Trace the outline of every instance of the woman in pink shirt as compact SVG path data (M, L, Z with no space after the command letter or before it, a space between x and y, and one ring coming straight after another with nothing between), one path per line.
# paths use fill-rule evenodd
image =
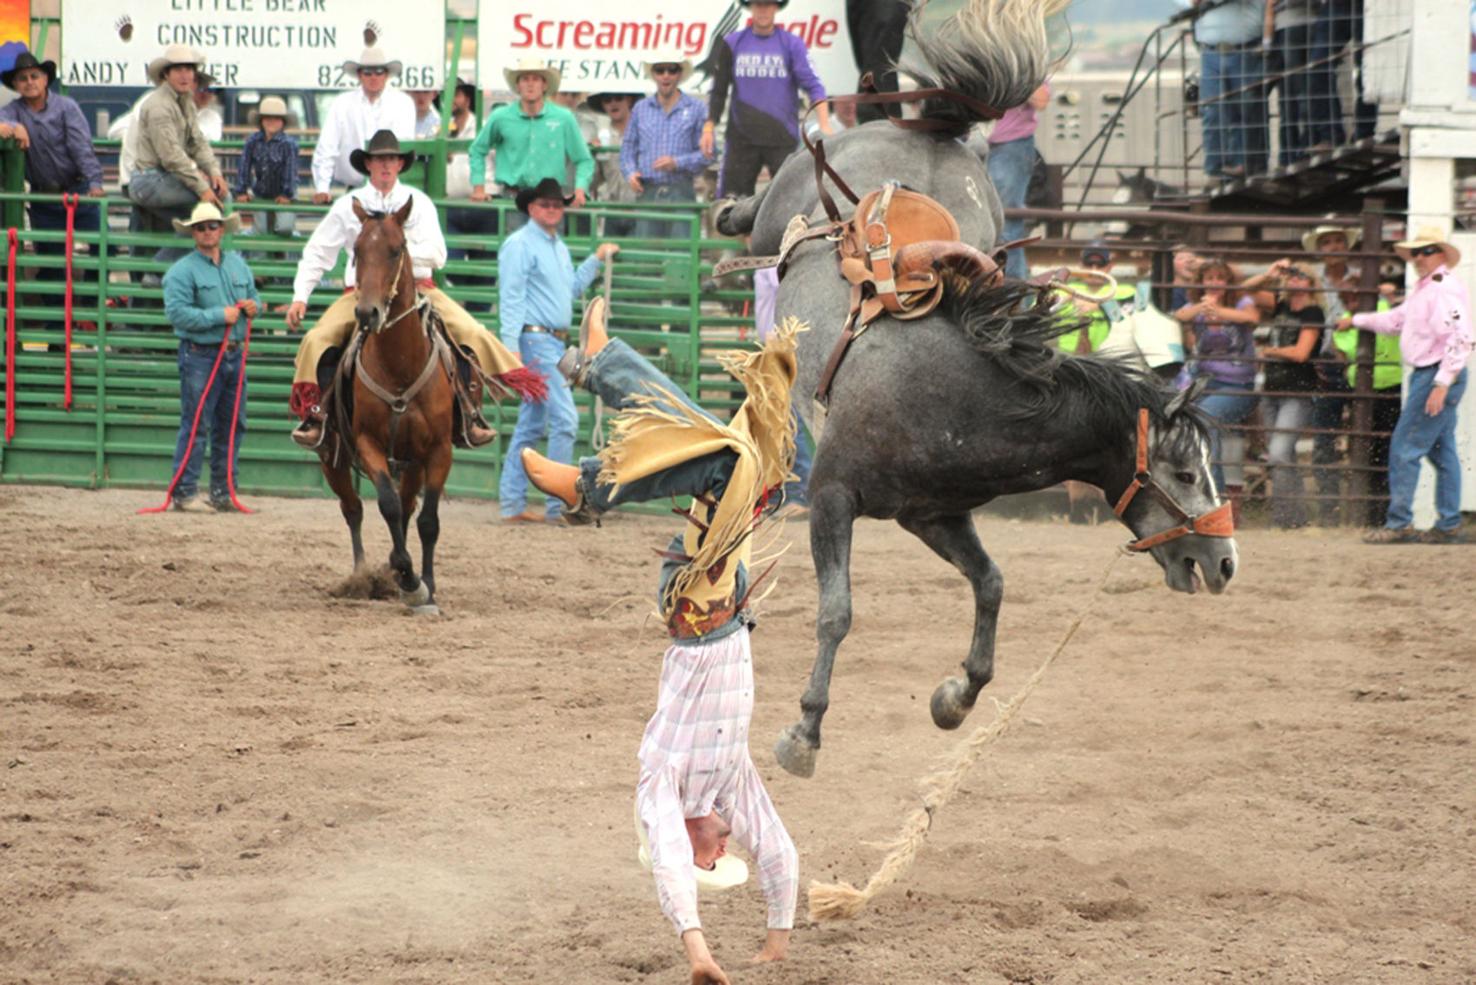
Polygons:
M988 172L1005 209L1023 208L1036 156L1034 136L1037 126L1037 113L1045 108L1049 101L1049 84L1038 87L1025 104L1008 110L994 125L989 134ZM1028 278L1029 270L1023 247L1008 251L1005 270L1007 276L1019 279ZM1002 241L1007 242L1024 238L1024 220L1012 219L1005 222L1001 231Z

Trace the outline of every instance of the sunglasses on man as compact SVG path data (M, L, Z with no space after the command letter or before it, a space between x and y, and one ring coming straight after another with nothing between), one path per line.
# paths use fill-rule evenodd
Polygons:
M1415 257L1422 257L1433 256L1444 252L1441 246L1432 244L1423 247L1415 248L1410 251L1411 255Z
M206 221L194 224L194 228L197 230L211 232L223 229L223 223L218 221Z
M388 74L388 69L383 67L365 67L359 69L359 74L371 76L383 76Z
M662 64L660 65L653 65L652 70L653 74L658 75L680 75L682 66L669 64Z
M1105 269L1109 267L1109 261L1098 257L1091 257L1083 260L1083 266L1089 269Z

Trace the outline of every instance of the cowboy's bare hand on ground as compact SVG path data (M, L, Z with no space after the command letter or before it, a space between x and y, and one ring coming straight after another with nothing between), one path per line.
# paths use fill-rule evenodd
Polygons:
M691 966L691 985L731 985L730 980L713 958L709 957L703 960L693 962Z
M299 301L295 301L287 308L286 317L286 321L289 328L295 330L300 327L306 311L306 303Z

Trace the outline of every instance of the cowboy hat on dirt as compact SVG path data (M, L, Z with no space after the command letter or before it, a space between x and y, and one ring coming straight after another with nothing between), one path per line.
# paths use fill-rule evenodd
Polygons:
M1323 224L1304 234L1301 240L1305 253L1314 254L1318 252L1318 245L1322 237L1333 234L1341 234L1345 236L1350 250L1356 247L1361 240L1361 230L1355 227L1350 227L1334 224Z
M12 89L16 88L14 82L16 76L25 69L38 68L46 74L48 88L56 82L57 69L55 61L39 61L30 51L25 51L18 56L12 68L4 72L0 72L0 84Z
M525 75L532 74L543 76L546 84L546 95L550 96L558 91L561 81L561 75L559 71L549 66L545 61L535 58L521 58L515 66L504 70L504 77L510 90L516 92L519 78Z
M189 46L182 44L171 44L165 50L163 54L150 62L147 75L150 82L157 85L162 83L167 70L177 65L189 65L195 68L197 85L208 86L214 79L205 72L205 56Z
M1404 260L1412 262L1414 252L1437 246L1444 255L1444 260L1447 267L1454 268L1459 264L1461 257L1460 251L1448 241L1443 231L1438 226L1426 226L1418 229L1414 238L1394 243L1395 252Z
M391 130L383 129L374 133L366 147L352 151L350 155L350 164L354 169L362 174L368 175L368 157L395 156L402 158L403 163L402 171L407 170L417 162L417 155L413 152L406 152L402 150L397 136Z
M748 880L748 866L743 860L731 855L725 855L716 860L712 869L704 869L693 863L693 873L699 890L727 890L743 884ZM648 871L652 868L652 864L647 833L639 814L639 803L636 804L635 825L639 843L637 860Z
M343 70L346 74L357 77L358 72L362 69L384 69L391 75L398 77L402 72L403 66L400 60L390 60L380 47L374 46L365 48L357 60L346 60L343 64Z
M645 74L654 81L656 66L673 65L679 68L677 85L681 85L692 75L694 68L690 59L673 50L664 50L659 52L644 64Z
M543 198L562 200L566 206L572 203L575 198L571 195L565 195L562 187L556 178L545 178L532 188L524 188L518 191L515 201L517 209L524 214L528 214L528 209L533 201Z
M171 220L175 229L178 233L192 234L194 225L206 222L222 222L226 234L235 234L241 229L241 220L239 215L223 216L221 210L212 203L202 201L196 204L188 220L182 221L177 219Z

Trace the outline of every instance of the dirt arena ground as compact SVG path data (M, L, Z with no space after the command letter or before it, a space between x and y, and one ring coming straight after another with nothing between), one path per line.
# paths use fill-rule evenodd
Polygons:
M674 520L624 517L598 530L500 528L493 504L458 500L443 510L440 620L410 618L394 603L329 598L347 566L347 538L332 502L255 499L257 516L133 515L157 493L0 488L0 982L680 983L687 979L678 946L637 863L630 819L637 741L654 700L663 635L648 616L655 561ZM1224 597L1171 595L1148 559L1120 559L1090 619L1025 706L1017 726L986 752L906 878L852 923L797 926L788 963L745 968L762 937L764 908L753 885L702 904L718 959L745 985L968 983L1467 983L1476 979L1472 736L1476 728L1476 652L1471 619L1476 549L1365 546L1341 531L1242 535L1242 574ZM960 734L935 731L926 712L930 690L964 656L972 609L963 580L895 525L866 522L856 536L854 629L840 656L817 776L796 780L772 763L770 740L793 719L812 657L813 583L803 522L754 638L759 687L754 754L800 850L804 880L866 879L916 796L916 780L994 710L984 701ZM1123 531L980 518L981 535L1007 575L995 698L1012 696L1089 599ZM376 518L366 527L373 556L388 542Z

